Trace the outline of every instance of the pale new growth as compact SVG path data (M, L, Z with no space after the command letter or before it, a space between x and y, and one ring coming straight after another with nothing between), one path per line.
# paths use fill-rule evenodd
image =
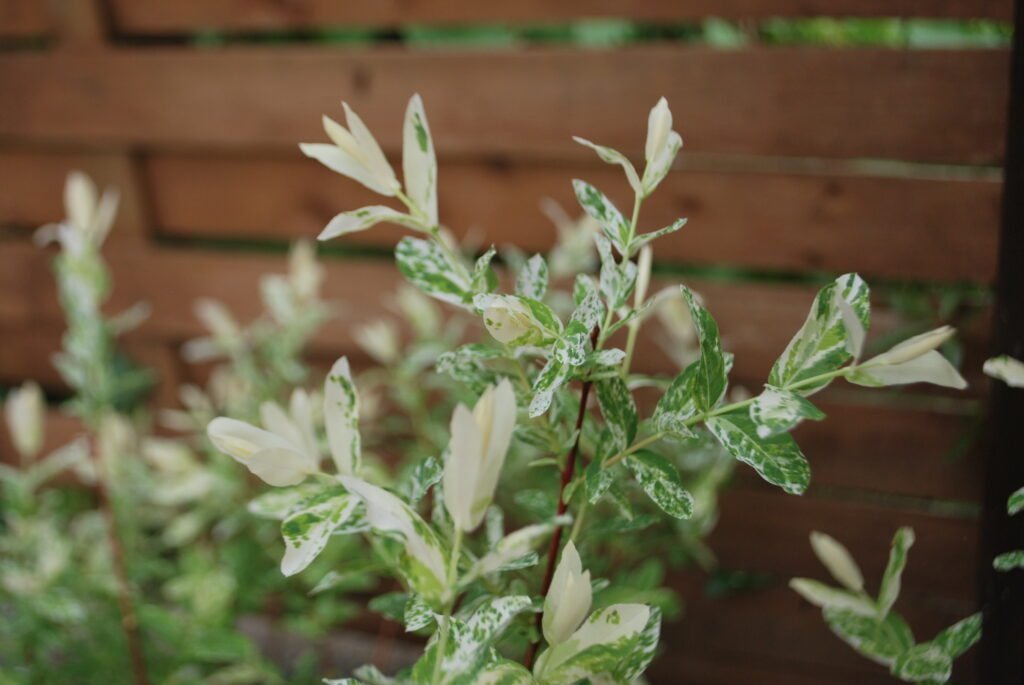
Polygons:
M552 646L564 642L577 630L589 613L592 601L591 578L589 571L583 571L580 557L573 542L569 541L563 549L560 561L554 573L551 586L545 598L542 624L545 640Z
M41 388L34 382L30 381L10 391L5 403L5 415L10 435L15 448L22 457L29 458L36 456L42 447L44 434L45 412L45 401Z
M859 592L863 590L864 583L861 571L846 548L833 538L823 533L815 531L810 534L810 540L812 548L818 558L826 567L837 581L854 592Z

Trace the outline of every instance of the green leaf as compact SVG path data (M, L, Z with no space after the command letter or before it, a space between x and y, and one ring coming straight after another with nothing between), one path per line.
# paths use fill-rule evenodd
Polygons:
M904 680L914 682L929 681L933 680L945 683L952 675L952 659L937 645L930 643L922 643L911 648L897 658L891 669L893 675Z
M516 284L516 291L519 295L537 300L543 300L547 292L549 276L547 263L542 255L536 254L527 260L517 275Z
M1007 507L1008 515L1012 516L1024 510L1024 486L1012 493L1008 500Z
M1014 550L997 555L993 561L993 566L996 570L1004 572L1011 571L1017 569L1024 569L1024 550Z
M675 466L664 457L650 450L640 450L626 458L626 463L634 475L638 483L652 501L666 513L675 518L686 519L692 517L694 506L693 496L683 487L679 473Z
M965 618L942 631L932 640L932 644L939 646L951 659L955 659L972 647L982 636L982 614L979 612Z
M679 287L687 303L700 345L701 350L693 386L696 405L702 411L706 412L718 405L725 393L728 383L725 360L721 347L717 324L706 309L700 304L692 291L683 285Z
M816 377L839 369L853 358L847 343L848 332L843 320L843 311L836 301L837 297L842 298L853 311L865 330L869 327L870 312L869 289L866 283L856 274L851 273L843 275L819 291L804 324L775 363L769 376L768 384L781 389L788 389L799 383L805 383ZM807 397L827 386L830 380L820 380L801 386L797 391Z
M914 531L908 527L901 527L895 534L892 542L887 566L884 572L878 597L878 617L886 616L899 596L901 585L901 575L907 562L908 552L915 539Z
M739 460L751 466L767 481L782 488L786 492L792 494L804 494L810 482L810 466L789 433L763 438L758 435L757 428L747 412L740 410L707 419L706 426L727 451Z
M605 236L616 248L621 255L626 255L629 238L629 225L621 213L609 199L600 191L593 186L579 179L574 179L572 183L577 199L585 212L595 220L600 225Z
M409 600L409 594L402 592L390 592L384 594L378 595L370 599L367 605L370 610L387 618L396 622L401 622L404 620L405 608Z
M296 508L282 523L281 530L286 549L281 565L281 573L286 576L291 576L305 569L322 552L335 529L347 524L362 527L361 517L357 516L360 500L339 489L331 489L308 499L300 504Z
M871 660L882 665L891 667L898 657L914 645L913 636L908 626L898 615L891 614L881 621L874 617L839 608L827 608L823 610L824 619L832 632L861 654Z
M472 301L472 285L467 282L459 265L452 264L444 250L431 241L405 237L399 243L395 252L398 269L409 282L427 295L448 303L464 307Z
M597 396L601 410L612 437L611 445L614 452L622 451L631 444L636 434L638 423L637 409L633 397L622 377L614 377L596 382Z
M764 438L787 432L805 419L817 421L824 419L826 415L798 393L767 386L754 401L750 408L750 416L756 425L758 435Z

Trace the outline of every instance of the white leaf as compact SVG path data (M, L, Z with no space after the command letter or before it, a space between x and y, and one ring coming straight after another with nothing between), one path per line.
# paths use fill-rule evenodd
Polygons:
M408 215L386 206L378 205L373 205L359 209L341 213L333 217L317 238L321 242L337 237L366 230L381 222L390 222L417 230L424 228Z
M837 581L854 592L859 592L863 590L864 585L862 573L847 549L832 537L814 530L810 536L811 546L818 559L823 563Z
M1001 380L1011 387L1024 387L1024 363L1016 359L1004 355L987 360L984 364L983 372L990 377Z
M391 196L395 195L395 189L385 185L359 160L338 146L324 143L300 143L299 147L303 154L318 161L330 169L349 178L382 195Z
M935 349L904 362L892 365L880 365L874 360L867 361L848 377L849 381L856 384L871 386L889 386L925 382L941 386L962 389L967 388L967 383L952 364Z
M789 586L808 601L813 604L823 608L848 610L859 615L868 616L875 616L876 608L873 603L866 599L850 592L833 588L814 580L803 578L795 578L790 581Z
M421 98L418 94L414 94L408 103L403 130L403 170L406 193L418 209L423 212L430 227L438 226L437 179L437 166L434 148Z
M234 419L219 416L209 424L207 431L208 437L218 449L244 465L252 472L270 485L279 486L295 485L301 482L310 474L316 472L316 465L310 462L310 456L302 453L300 447L293 444L285 438Z

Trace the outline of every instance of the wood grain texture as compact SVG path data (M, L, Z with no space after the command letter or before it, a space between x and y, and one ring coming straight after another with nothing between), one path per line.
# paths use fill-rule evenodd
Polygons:
M325 112L340 116L339 99L347 99L393 152L400 142L400 120L409 95L418 91L424 96L438 149L447 154L589 159L591 154L570 141L574 133L633 154L640 150L648 109L663 94L671 102L679 128L692 152L829 157L863 157L940 162L999 163L1004 139L1007 53L1001 50L912 51L779 48L724 51L702 48L652 46L597 52L551 49L516 52L348 50L295 47L194 51L172 48L131 49L75 55L15 53L0 55L0 92L11 93L0 113L0 140L160 146L275 147L293 150L298 141L321 140L320 115Z
M349 0L342 2L323 0L187 0L170 3L160 0L112 0L117 27L126 33L174 33L210 28L233 30L268 30L339 25L394 27L406 24L458 23L551 23L583 18L621 18L639 21L676 22L695 21L710 16L734 19L764 18L782 16L804 17L823 16L893 16L1008 19L1011 15L1011 3L1007 0L704 0L683 3L666 0L643 2L528 0L508 3L474 2L470 0Z
M657 241L657 258L663 262L727 265L792 272L815 270L838 272L856 270L865 275L902 279L990 282L994 275L1000 184L996 178L913 178L872 175L857 172L777 173L714 170L714 164L692 164L670 175L642 207L641 230L653 230L687 216L687 228ZM315 236L335 213L381 202L375 194L298 155L255 157L157 154L146 160L145 168L155 221L162 234L181 237L288 240ZM567 165L505 164L441 159L439 174L441 218L459 235L471 234L484 243L513 244L525 251L546 251L556 239L556 229L539 209L542 198L553 198L572 215L580 214L569 180L580 177L604 190L625 211L631 204L631 193L618 167L580 163ZM391 246L406 232L397 227L383 226L339 240L336 244Z

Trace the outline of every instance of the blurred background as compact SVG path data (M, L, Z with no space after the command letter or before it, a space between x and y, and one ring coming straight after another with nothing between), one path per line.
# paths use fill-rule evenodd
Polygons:
M259 276L284 269L289 241L315 237L332 215L376 199L299 154L298 141L321 141L320 113L340 118L343 98L362 116L397 163L404 103L414 91L423 96L440 160L440 217L462 239L544 252L557 233L540 208L546 196L575 213L570 178L585 178L628 207L629 190L619 173L570 140L576 134L640 158L648 109L664 94L685 142L677 167L643 211L648 228L687 216L687 227L659 242L657 276L686 281L704 295L736 360L736 382L756 388L803 319L817 286L846 271L859 271L874 287L873 349L944 323L962 329L961 344L952 350L971 388L955 395L924 385L880 393L843 386L822 395L830 421L801 427L795 434L814 466L814 483L805 498L786 497L744 470L722 494L721 518L708 543L719 561L715 571L684 571L672 580L682 596L681 617L665 629L667 651L651 673L655 682L874 683L881 672L829 634L814 610L784 586L792 575L824 577L806 541L812 527L831 533L849 546L871 580L880 576L895 527L910 524L918 532L899 607L921 635L928 635L975 610L975 575L982 478L980 447L987 384L978 373L988 350L1005 132L1011 0L731 0L676 2L274 0L0 0L0 384L38 379L54 404L67 394L50 360L60 345L62 321L46 252L31 243L31 229L63 217L62 190L66 173L77 168L122 191L122 209L105 251L115 276L114 311L143 299L153 307L149 320L125 339L130 354L160 374L155 403L173 407L180 384L198 379L180 357L182 343L203 333L192 307L199 297L216 297L244 321L260 312ZM356 325L377 318L400 280L389 253L401 231L387 227L320 248L327 268L326 297L346 303L343 317L326 325L312 343L314 358L325 363L343 353L368 361L351 336ZM675 371L669 356L654 348L639 357L639 369ZM957 667L959 682L972 682L970 665ZM15 460L6 439L2 458Z

